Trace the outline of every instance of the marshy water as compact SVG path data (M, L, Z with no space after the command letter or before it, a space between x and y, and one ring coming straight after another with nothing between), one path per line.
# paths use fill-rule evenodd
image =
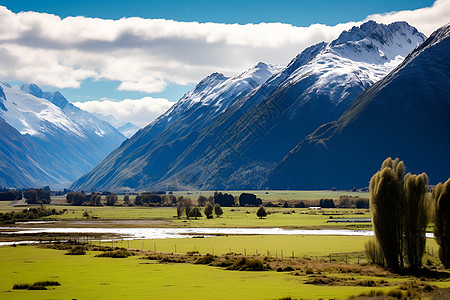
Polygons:
M267 228L47 228L41 227L27 228L12 226L2 228L2 234L57 234L88 234L111 235L115 235L120 238L125 239L158 239L181 238L189 238L201 236L230 235L313 235L336 236L373 236L375 232L368 230L323 229L319 230L297 229ZM14 242L0 242L0 245L5 245L14 244ZM427 233L427 237L433 238L435 236L431 233ZM28 241L21 241L22 243Z

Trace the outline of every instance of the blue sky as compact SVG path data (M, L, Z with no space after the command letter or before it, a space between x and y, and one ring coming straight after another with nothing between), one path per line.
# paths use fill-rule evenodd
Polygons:
M333 0L289 0L269 1L265 0L253 1L234 0L222 1L184 1L174 0L156 1L134 0L127 1L83 0L76 1L46 0L33 0L29 1L13 0L3 0L2 4L15 12L32 10L32 11L52 13L63 17L80 15L90 17L119 19L123 17L130 17L137 16L145 18L158 18L171 19L179 21L190 21L246 24L247 23L276 22L287 23L298 26L307 26L313 23L332 25L345 22L363 20L367 15L402 10L410 10L430 6L435 1L429 0L378 0L374 1L346 0L337 1Z
M215 71L221 72L228 76L234 76L260 61L284 65L306 47L323 40L329 41L337 37L341 31L358 25L370 15L377 21L387 23L403 19L428 35L448 18L449 0L393 0L363 1L359 0L273 1L178 1L174 0L158 1L131 0L127 1L57 1L51 0L29 1L3 0L0 5L5 6L7 10L0 11L0 41L3 33L7 42L0 46L0 52L6 53L0 63L0 80L11 82L34 82L48 90L59 90L72 102L85 102L109 99L115 101L127 99L164 98L170 101L176 101L204 77ZM154 115L167 108L165 103ZM165 19L161 22L154 22L149 19ZM68 16L83 17L62 20ZM162 101L152 100L152 106ZM23 11L36 13L18 14ZM319 27L311 24L324 24Z

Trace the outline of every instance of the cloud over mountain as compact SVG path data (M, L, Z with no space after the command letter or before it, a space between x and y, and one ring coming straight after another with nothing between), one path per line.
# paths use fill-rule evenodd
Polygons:
M340 33L363 22L353 22L331 26L313 24L308 27L298 27L283 23L237 24L230 24L183 22L162 19L124 18L117 20L81 17L69 17L62 19L56 15L34 12L13 13L4 6L0 7L0 77L5 80L13 80L29 82L60 88L78 88L86 78L120 81L119 90L138 91L151 93L163 91L168 84L182 84L194 83L209 74L218 71L233 75L259 61L281 64L287 63L290 58L312 44L335 39ZM432 7L371 16L367 17L380 22L389 23L398 20L405 20L426 34L447 22L450 11L450 0L437 0Z
M145 126L169 109L174 103L162 98L145 97L141 99L126 99L122 101L104 100L99 100L83 102L78 102L73 104L84 110L95 113L100 113L104 115L112 115L121 120L126 122L130 122L141 127Z

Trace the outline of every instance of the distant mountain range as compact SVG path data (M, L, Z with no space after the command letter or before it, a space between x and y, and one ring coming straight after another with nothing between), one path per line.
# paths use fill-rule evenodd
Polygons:
M370 21L343 33L331 43L320 43L306 49L283 68L260 63L246 72L232 78L216 73L207 77L175 104L169 111L141 130L115 150L90 172L73 183L72 188L78 190L147 190L202 189L206 190L278 188L319 188L367 186L368 178L347 177L333 172L339 180L320 181L320 173L334 160L340 160L340 153L350 150L341 147L327 163L305 158L315 157L319 143L311 144L306 156L298 149L306 149L305 144L323 131L323 127L310 136L322 124L342 119L357 107L370 107L361 98L380 85L375 83L382 79L401 63L408 54L425 41L426 37L404 21L385 25ZM388 151L393 143L380 139L378 148L367 149L358 139L351 140L353 131L344 145L352 148L356 143L361 157L377 151L379 157L368 159L367 164L349 162L347 173L360 166L366 171L354 174L368 174L368 164L375 170L387 154L395 155L396 151ZM440 83L450 83L445 75L434 83L434 78L441 76L439 70L430 71L429 77L421 77L421 85L394 85L400 94L409 88L414 95L414 89L422 87L432 91L436 88L447 89ZM414 120L409 114L416 109L407 104L397 116L397 121L402 118ZM373 131L367 131L366 139L377 138ZM425 95L417 90L416 103ZM411 54L407 59L415 65ZM402 159L411 164L406 155ZM376 117L367 119L375 123ZM316 177L306 178L306 173ZM450 127L444 127L439 134ZM433 117L427 114L424 119Z
M59 188L68 187L74 180L90 170L104 158L126 138L112 126L106 122L100 120L91 114L78 108L65 99L59 92L44 92L36 85L24 85L20 89L0 82L0 137L1 141L0 156L0 187L40 187L49 185L53 188Z
M99 119L107 122L115 128L126 137L129 138L135 134L140 128L140 127L130 122L126 122L118 119L112 115L106 115L92 112L90 113Z

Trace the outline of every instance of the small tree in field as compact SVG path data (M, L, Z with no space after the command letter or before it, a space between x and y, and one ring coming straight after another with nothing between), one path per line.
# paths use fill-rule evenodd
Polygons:
M450 268L450 178L444 184L440 183L437 185L433 192L433 198L435 202L435 216L434 221L435 225L434 232L436 240L440 247L439 252L439 256L441 261L446 268Z
M223 211L220 205L221 204L216 203L214 206L214 211L217 217L220 217L223 213Z
M262 206L260 206L257 212L257 216L261 219L264 217L268 216L267 215L265 208Z
M214 208L211 203L207 202L204 209L204 213L207 218L208 219L212 219L213 217L213 212Z
M196 206L195 206L190 210L189 215L190 217L194 217L196 219L200 217L202 217L202 215L199 208Z

